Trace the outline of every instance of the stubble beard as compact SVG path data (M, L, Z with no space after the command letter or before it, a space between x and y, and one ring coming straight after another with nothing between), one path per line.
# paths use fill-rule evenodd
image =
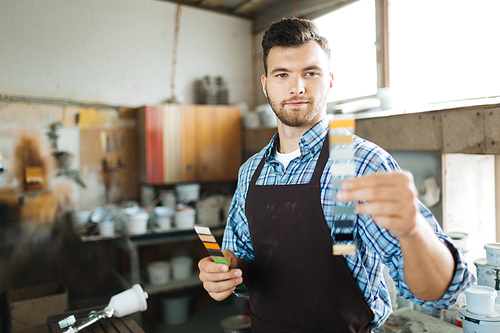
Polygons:
M299 127L307 125L314 121L325 108L326 106L326 94L320 97L317 104L315 97L310 97L306 99L298 96L279 102L273 101L270 97L268 92L266 97L277 118L285 125L291 127ZM307 107L302 110L298 108L294 108L287 110L285 105L288 103L299 100L308 102Z

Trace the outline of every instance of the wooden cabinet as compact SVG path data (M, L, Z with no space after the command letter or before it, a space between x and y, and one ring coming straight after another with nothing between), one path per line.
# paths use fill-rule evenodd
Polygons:
M195 182L230 181L237 179L238 170L242 162L242 139L241 110L236 107L216 105L196 105L184 106L168 104L142 107L137 110L140 158L139 177L141 182L151 184L165 184L181 182Z

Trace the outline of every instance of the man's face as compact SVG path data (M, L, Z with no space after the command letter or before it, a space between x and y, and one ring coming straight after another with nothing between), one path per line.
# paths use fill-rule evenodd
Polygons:
M326 100L333 83L333 75L329 70L329 62L325 53L317 42L312 41L303 46L297 47L273 47L270 51L267 59L268 67L268 75L261 78L263 89L271 106L279 120L286 126L299 127L315 123L323 118L326 113Z

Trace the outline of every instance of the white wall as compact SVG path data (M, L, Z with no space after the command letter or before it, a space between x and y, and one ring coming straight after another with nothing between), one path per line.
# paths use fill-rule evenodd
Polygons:
M17 95L82 101L127 106L160 103L171 97L170 82L176 3L152 0L52 0L48 1L30 0L2 0L0 15L0 94ZM251 102L251 45L252 41L251 21L227 15L182 6L180 25L176 82L178 96L188 104L194 103L194 81L206 75L220 75L228 81L230 103Z
M476 259L487 257L483 244L495 242L496 238L495 180L495 159L493 155L457 154L443 154L443 167L444 227L446 232L455 231L469 233L468 245L469 252L466 256L473 273L475 269L472 262Z

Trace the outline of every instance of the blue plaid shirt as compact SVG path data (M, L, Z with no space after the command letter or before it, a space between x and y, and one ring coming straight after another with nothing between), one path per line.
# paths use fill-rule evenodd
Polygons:
M456 268L452 283L443 298L437 301L423 301L413 295L406 284L403 272L403 257L397 238L387 230L377 225L369 215L358 215L355 224L355 242L358 250L355 255L346 256L347 264L365 297L374 314L372 329L382 325L392 312L389 293L383 277L383 264L387 266L401 296L419 305L445 310L454 304L460 292L464 291L466 287L475 282L475 278L467 268L464 256L443 232L434 217L427 208L421 205L421 212L435 230L437 237L449 247L455 258ZM244 163L240 169L237 189L234 195L230 209L222 247L231 250L239 258L253 262L253 249L245 211L245 203L250 181L261 159L265 157L265 163L256 185L280 185L309 183L322 147L323 141L328 131L329 120L326 118L304 133L299 143L301 155L290 162L286 170L274 157L273 150L277 140L277 133L268 145ZM355 150L355 164L356 176L383 171L400 171L400 167L391 155L375 144L354 136ZM334 233L334 220L333 207L347 204L330 200L338 189L332 189L329 171L331 160L329 159L321 177L321 199L325 218L330 229Z

